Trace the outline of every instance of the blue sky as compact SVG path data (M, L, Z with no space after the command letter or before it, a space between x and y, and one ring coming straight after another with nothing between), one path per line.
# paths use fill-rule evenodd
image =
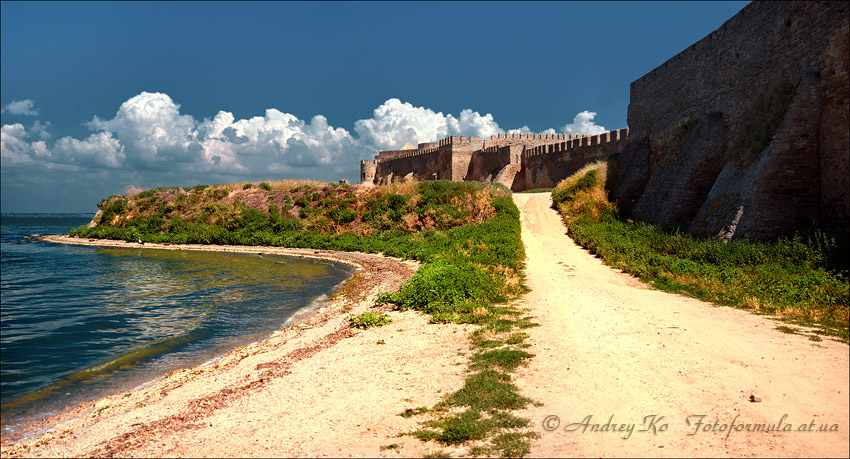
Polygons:
M456 135L483 135L506 131L592 133L625 127L630 83L717 28L748 2L465 2L459 3L325 2L1 2L0 9L0 105L2 109L2 161L0 169L0 207L3 212L94 212L98 201L131 185L142 188L298 178L358 181L360 159L370 158L379 150Z

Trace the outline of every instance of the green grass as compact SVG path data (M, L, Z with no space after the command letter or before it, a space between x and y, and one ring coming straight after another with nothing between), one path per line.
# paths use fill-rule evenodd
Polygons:
M418 407L416 408L410 408L404 409L406 410L398 415L405 418L408 418L430 412L431 410L426 407Z
M770 314L792 323L819 327L827 334L847 343L850 318L848 311L848 250L847 243L820 233L768 241L698 239L682 233L671 233L644 223L625 222L617 218L616 207L607 200L604 190L605 163L599 163L563 181L553 190L553 201L567 223L570 236L578 243L604 260L606 264L636 276L658 289L686 295L717 304L749 309L758 313Z
M483 440L489 437L492 432L502 430L524 428L528 427L530 421L499 411L495 415L484 417L479 410L466 410L435 421L427 421L423 424L429 427L433 427L437 429L421 429L414 433L414 436L424 441L434 440L445 445L461 445L473 441ZM494 444L487 449L494 450L497 446Z
M529 420L512 415L511 411L524 408L536 402L520 394L518 388L511 381L511 373L526 363L534 355L521 350L528 335L517 330L537 325L526 317L520 317L522 312L509 305L498 305L480 322L482 326L472 333L472 355L467 377L462 388L448 395L440 402L430 409L419 408L406 410L402 415L407 417L428 413L440 415L437 419L424 421L421 428L411 434L423 441L434 441L443 445L472 444L468 455L499 455L503 457L522 457L530 452L530 441L538 436L533 431L529 431Z
M368 311L358 315L350 314L349 317L349 328L359 328L363 329L382 326L392 323L392 320L388 314L379 314L372 311Z
M533 355L523 351L512 349L498 349L496 350L483 351L474 355L472 360L473 362L472 368L479 369L500 369L504 371L513 371Z
M520 458L526 456L530 451L529 438L538 438L539 434L534 434L530 435L517 432L510 432L500 434L493 439L493 447L474 447L471 453L475 456L482 455L490 455L496 453L501 452L501 457L514 458Z
M463 387L459 390L449 395L436 409L445 409L451 407L469 407L474 411L480 411L495 412L501 410L511 410L523 408L529 404L531 400L518 394L515 384L510 383L510 374L490 369L484 370L470 374L467 378Z

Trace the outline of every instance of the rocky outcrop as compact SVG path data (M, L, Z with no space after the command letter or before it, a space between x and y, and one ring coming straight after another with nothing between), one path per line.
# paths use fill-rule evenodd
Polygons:
M103 213L102 209L99 209L96 213L91 221L87 226L88 228L92 228L98 225L100 222L102 218Z

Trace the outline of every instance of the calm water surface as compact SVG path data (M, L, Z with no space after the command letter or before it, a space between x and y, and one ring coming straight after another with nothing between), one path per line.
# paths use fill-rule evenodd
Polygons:
M89 221L92 215L68 214L3 214L0 246L0 314L0 385L3 429L9 429L72 404L124 390L178 368L200 364L236 346L260 340L281 327L298 311L309 307L352 274L353 269L347 265L309 261L288 257L129 248L125 249L59 245L29 240L32 234L62 234Z

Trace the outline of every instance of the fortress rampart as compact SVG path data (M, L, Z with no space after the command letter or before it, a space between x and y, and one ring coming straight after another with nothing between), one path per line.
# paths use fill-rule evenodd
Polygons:
M635 218L668 227L682 227L696 234L726 237L767 238L818 228L846 233L850 227L850 116L848 108L850 55L848 30L849 2L755 2L751 3L715 31L632 83L628 117L631 141L623 151L611 197L617 200L621 210ZM771 118L781 120L778 126L772 124Z
M626 128L600 134L581 137L570 140L540 145L526 149L522 156L522 167L516 179L523 182L522 189L548 188L553 187L560 181L586 165L593 162L606 159L619 152L628 141L630 131Z
M578 136L570 140L552 143L544 143L540 145L526 149L523 156L528 157L544 154L556 153L580 149L584 147L591 147L614 142L619 142L628 138L628 128L612 131L600 134L592 135Z
M624 144L628 136L628 128L591 136L567 134L501 133L483 141L477 136L450 136L436 142L420 143L416 150L403 150L381 151L373 160L361 161L361 182L382 184L402 180L431 180L436 179L462 181L499 181L515 191L552 186L589 162L608 157Z

